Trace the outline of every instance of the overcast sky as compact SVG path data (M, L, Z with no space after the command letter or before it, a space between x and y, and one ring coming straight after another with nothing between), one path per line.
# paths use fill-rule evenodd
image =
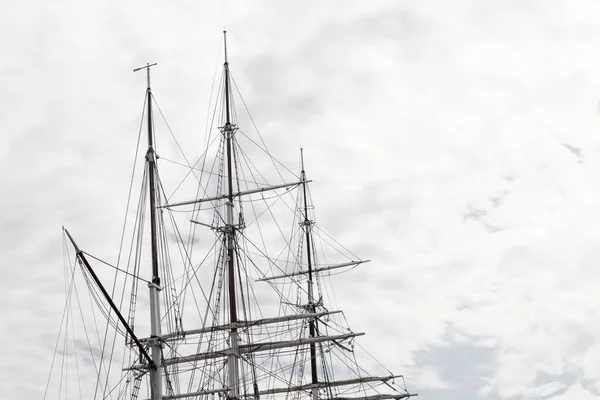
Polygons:
M395 372L404 373L410 390L427 399L530 399L575 400L600 399L600 267L600 3L593 1L466 0L406 1L207 1L50 2L26 1L5 3L0 14L0 186L0 266L5 300L0 302L1 383L3 398L41 399L51 361L63 303L62 224L69 228L87 248L114 259L120 233L146 80L131 70L150 61L159 63L153 74L153 90L167 119L186 147L202 145L208 101L224 27L229 31L231 69L255 120L274 155L294 168L303 145L320 225L357 254L374 261L341 277L337 297L354 329L369 333L361 343ZM356 303L356 290L369 295Z

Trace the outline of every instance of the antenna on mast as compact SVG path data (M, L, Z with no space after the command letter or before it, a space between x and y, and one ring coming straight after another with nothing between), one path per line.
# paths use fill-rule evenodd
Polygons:
M227 50L227 31L225 30L223 31L224 39L224 53L225 65L229 64L228 63Z
M147 71L147 88L150 89L150 68L157 65L157 63L151 63L153 64L147 63L147 65L145 66L133 69L133 72L137 72L141 70L146 69Z

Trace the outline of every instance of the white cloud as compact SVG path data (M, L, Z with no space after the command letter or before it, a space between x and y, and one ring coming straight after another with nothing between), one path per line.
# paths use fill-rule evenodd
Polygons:
M550 400L597 400L600 396L593 394L589 391L584 388L579 384L575 384L569 388L566 392L560 395L556 396L550 398Z
M222 26L229 30L232 70L260 128L277 155L295 167L298 146L304 145L320 224L346 245L375 262L339 278L339 304L347 306L351 326L381 326L362 342L396 370L415 371L413 388L457 389L437 368L417 370L415 352L451 346L453 341L491 349L493 356L478 385L489 396L532 398L551 396L568 385L566 375L575 374L597 390L600 372L596 366L598 314L595 296L600 280L597 267L600 218L598 88L600 81L598 4L587 0L566 7L560 2L416 2L296 3L264 1L252 6L245 2L168 5L136 1L115 9L102 3L13 4L2 15L1 113L0 178L3 187L2 254L8 301L0 306L7 323L1 329L2 340L14 344L3 359L8 396L26 390L39 399L41 382L31 389L25 370L43 383L48 368L62 291L60 225L71 227L86 245L110 258L117 247L119 230L143 95L143 77L131 74L130 69L151 60L160 62L153 79L156 95L174 129L189 149L200 147L207 100ZM597 398L577 382L552 400ZM354 304L352 288L357 278L363 281L362 291L373 293L372 301ZM398 348L389 354L378 344L384 339ZM539 379L544 374L555 380L551 384ZM455 362L468 365L468 357Z

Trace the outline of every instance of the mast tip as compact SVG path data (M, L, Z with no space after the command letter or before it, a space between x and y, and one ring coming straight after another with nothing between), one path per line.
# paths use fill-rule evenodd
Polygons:
M226 37L227 31L225 30L223 30L223 34L224 50L225 65L229 64L228 63L227 50L227 35Z
M155 66L158 64L156 63L151 63L153 64L147 63L146 66L144 66L137 68L133 69L133 72L137 72L143 69L148 69L153 66Z

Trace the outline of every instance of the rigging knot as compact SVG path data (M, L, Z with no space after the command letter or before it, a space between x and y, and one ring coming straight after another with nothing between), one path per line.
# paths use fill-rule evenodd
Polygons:
M234 124L230 122L226 122L225 125L222 126L218 128L222 133L227 133L233 136L238 129L237 125Z
M164 349L165 345L163 341L160 337L156 336L152 336L146 340L148 347L159 347L162 349Z
M297 305L297 307L301 308L309 312L314 312L317 308L322 307L324 306L323 298L321 295L317 302L310 302L306 304Z
M307 219L305 220L300 222L299 225L309 227L313 225L314 223L314 221Z
M156 276L155 275L152 279L152 282L149 282L148 285L149 288L153 287L157 289L157 291L161 291L162 289L160 286L160 277Z
M145 157L146 161L149 162L154 161L159 158L157 154L154 151L153 147L151 146L150 146L147 151Z

